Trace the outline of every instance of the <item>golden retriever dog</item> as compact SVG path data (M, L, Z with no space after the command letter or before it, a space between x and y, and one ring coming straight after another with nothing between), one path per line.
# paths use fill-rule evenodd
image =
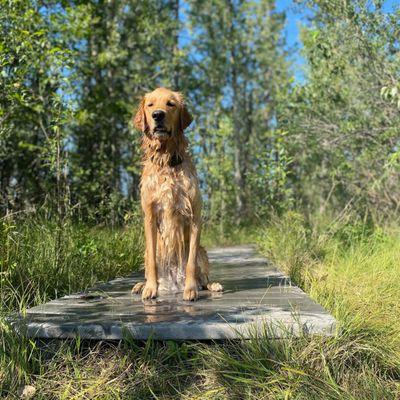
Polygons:
M143 168L141 178L141 203L144 216L144 225L146 245L145 254L145 282L139 282L132 289L133 293L142 293L142 300L156 298L159 291L183 291L183 299L189 301L198 300L199 289L207 289L211 291L223 291L222 286L218 283L209 283L209 264L207 254L204 248L200 246L201 222L201 198L197 174L188 150L188 142L183 131L192 123L192 117L186 107L183 96L179 93L163 88L159 88L144 96L139 105L134 121L136 128L142 131Z

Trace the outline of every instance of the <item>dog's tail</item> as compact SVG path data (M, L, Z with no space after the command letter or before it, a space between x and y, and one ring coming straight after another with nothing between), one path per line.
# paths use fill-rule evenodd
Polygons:
M207 287L208 282L209 284L209 261L207 253L204 247L200 246L199 246L197 263L198 262L198 282L205 290Z

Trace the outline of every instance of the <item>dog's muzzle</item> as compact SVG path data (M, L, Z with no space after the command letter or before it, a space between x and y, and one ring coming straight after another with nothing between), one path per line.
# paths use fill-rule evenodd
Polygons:
M155 127L153 131L153 136L159 138L167 138L171 136L171 131L169 131L164 127Z

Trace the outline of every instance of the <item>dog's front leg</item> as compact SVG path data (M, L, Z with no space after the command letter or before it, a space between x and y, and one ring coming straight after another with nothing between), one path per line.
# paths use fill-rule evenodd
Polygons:
M142 292L142 299L144 300L154 298L157 296L157 278L156 255L156 223L154 214L151 206L144 208L145 219L144 220L145 235L146 247L146 253L145 268L146 282Z
M186 268L185 286L183 296L183 300L192 301L197 300L198 296L198 288L196 278L196 269L197 255L199 246L200 234L200 226L199 217L198 221L193 221L191 225L190 236L190 243L188 260Z

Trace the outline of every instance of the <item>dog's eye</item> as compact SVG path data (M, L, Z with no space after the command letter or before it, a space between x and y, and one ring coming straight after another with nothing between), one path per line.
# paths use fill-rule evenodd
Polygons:
M173 102L169 101L167 102L167 106L174 107L175 105Z
M152 107L153 105L153 103L149 103L148 106L148 107Z

